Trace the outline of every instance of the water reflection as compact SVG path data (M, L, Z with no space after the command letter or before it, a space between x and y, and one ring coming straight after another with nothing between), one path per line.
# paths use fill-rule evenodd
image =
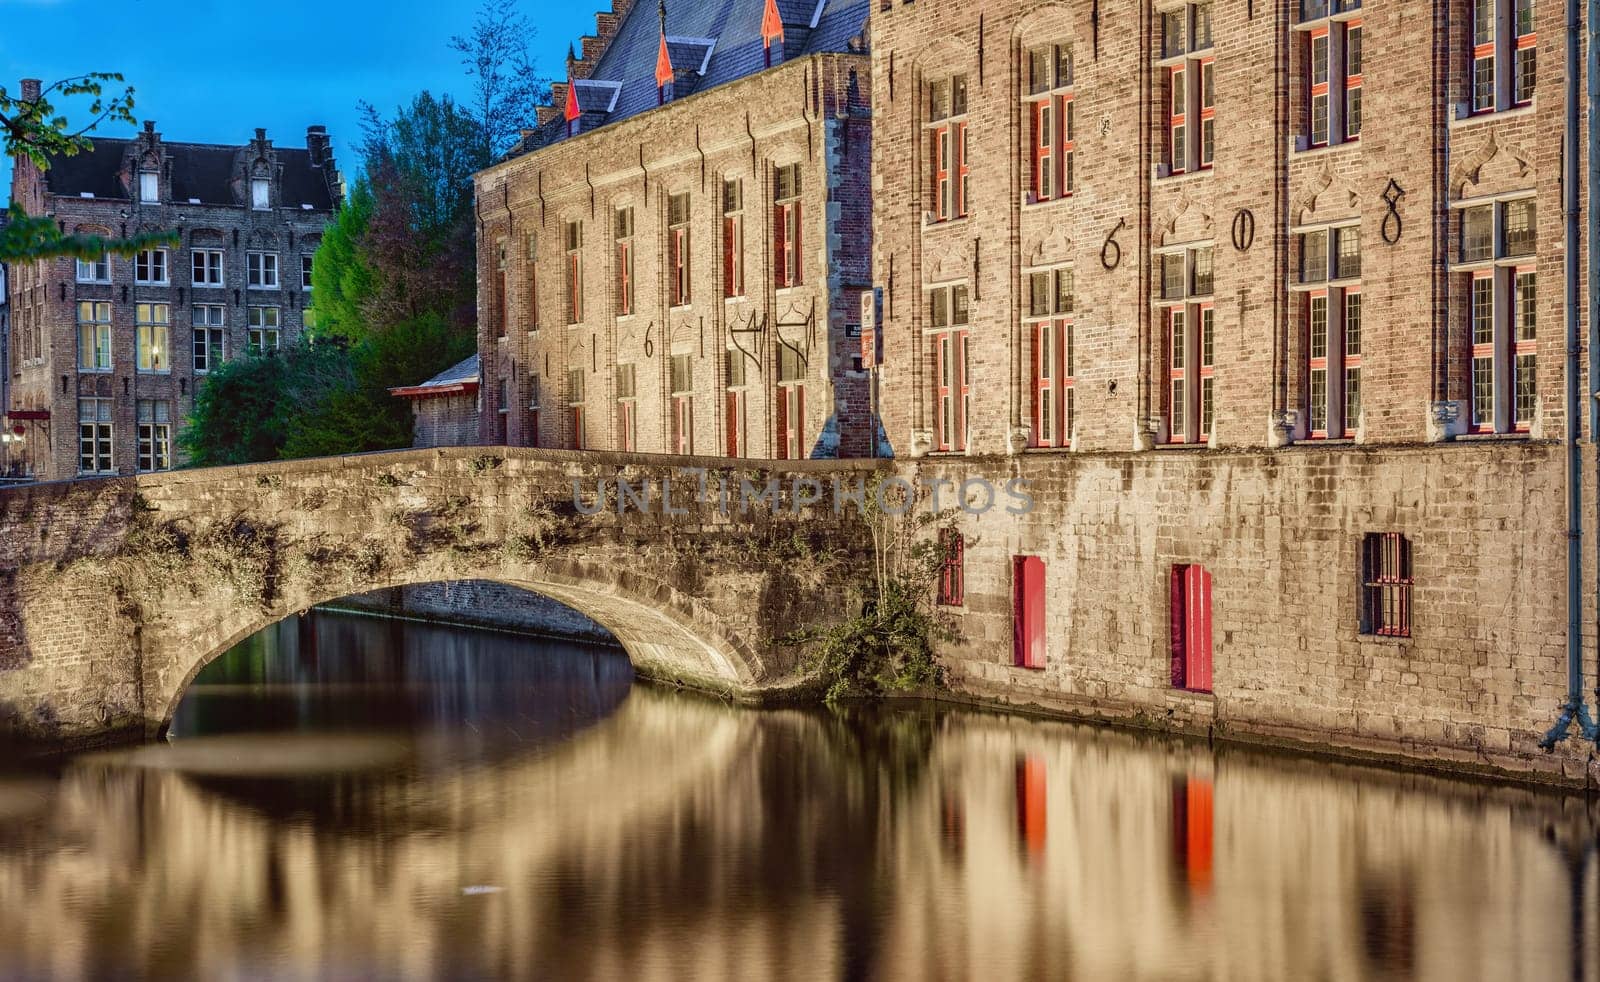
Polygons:
M1585 856L1586 807L1576 800L1136 738L1124 734L962 711L754 712L620 681L589 652L516 652L517 667L475 660L493 639L455 631L465 665L438 665L414 637L389 638L381 621L320 624L315 665L270 644L266 668L209 707L186 707L185 737L172 747L81 759L58 775L0 779L0 977L338 977L1094 979L1595 979L1595 864ZM299 731L262 737L242 731L294 711ZM382 700L385 673L404 683L389 707L354 704ZM296 680L339 684L353 703L302 687ZM271 752L279 768L263 773L257 758Z

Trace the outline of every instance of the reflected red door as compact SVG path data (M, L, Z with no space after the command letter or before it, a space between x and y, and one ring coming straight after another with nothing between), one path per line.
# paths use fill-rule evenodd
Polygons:
M1016 762L1016 803L1019 838L1028 852L1033 855L1041 855L1045 847L1047 824L1045 767L1041 759L1028 757Z

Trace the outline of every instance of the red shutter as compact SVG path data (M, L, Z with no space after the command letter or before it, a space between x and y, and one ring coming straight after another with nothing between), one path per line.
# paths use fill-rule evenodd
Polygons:
M774 253L774 283L779 287L786 285L788 276L785 249L784 220L784 208L779 205L774 207L774 221L773 225L774 233L773 245Z
M1185 647L1185 687L1193 691L1210 692L1212 687L1212 670L1211 575L1203 566L1188 566L1185 591L1187 596L1187 633Z
M790 272L791 280L790 285L799 285L803 283L803 268L801 234L801 205L797 200L789 209L790 220L792 228L792 254L790 260Z
M1045 668L1045 629L1044 564L1041 558L1033 556L1020 556L1013 559L1014 620L1014 664L1019 667L1041 669Z
M778 459L788 459L789 409L788 392L780 386L778 391L776 435Z
M738 408L739 392L726 392L725 405L726 457L740 457L738 442L739 443L738 421L739 417Z
M736 287L734 265L733 219L725 217L723 225L723 255L724 297L733 297L739 295Z
M1170 610L1169 614L1171 643L1171 657L1170 661L1171 681L1173 688L1182 689L1187 685L1186 637L1187 633L1187 615L1186 592L1187 566L1175 565L1171 568L1170 587Z

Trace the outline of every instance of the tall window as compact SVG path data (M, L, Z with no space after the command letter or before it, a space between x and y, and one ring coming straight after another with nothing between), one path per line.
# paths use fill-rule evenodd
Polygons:
M805 441L804 365L799 351L780 340L778 345L777 384L777 440L778 458L788 460L804 459L808 456Z
M112 367L111 336L111 304L107 302L80 301L77 306L78 328L78 368L83 371L110 371Z
M744 256L744 209L742 179L727 179L723 185L723 290L725 298L740 297L745 295Z
M1073 51L1070 43L1036 47L1028 53L1028 111L1031 129L1031 198L1038 203L1071 195L1075 188L1075 117Z
M142 472L170 470L172 437L170 402L163 400L153 400L139 399L137 403L137 468Z
M1411 542L1399 532L1365 534L1362 545L1362 599L1360 629L1361 634L1394 637L1410 637L1412 624L1412 591L1414 585Z
M670 405L671 413L670 452L681 455L693 455L693 387L692 356L688 354L677 354L670 358Z
M1074 279L1071 267L1033 272L1029 277L1028 319L1032 335L1033 409L1033 445L1037 447L1067 447L1071 444L1075 406L1075 344L1073 318L1074 300Z
M1360 420L1361 394L1362 297L1360 288L1361 256L1359 225L1347 225L1301 232L1296 235L1299 254L1299 285L1303 298L1302 312L1306 358L1306 431L1311 438L1353 437Z
M276 350L280 347L281 331L280 308L273 306L252 306L247 309L247 345L251 351L258 354Z
M1537 78L1537 38L1533 0L1472 0L1470 27L1471 49L1467 79L1471 113L1483 113L1528 104L1533 100Z
M76 281L80 283L111 283L111 278L109 254L102 254L98 259L90 260L77 259L76 264Z
M797 286L803 282L801 242L801 180L800 165L794 164L776 169L774 188L774 256L775 286L780 289Z
M583 369L572 369L568 371L567 389L573 439L573 448L579 450L587 449L587 418L584 404L586 400L585 381L585 373Z
M1363 28L1359 16L1362 0L1302 0L1298 31L1304 42L1301 48L1306 89L1304 138L1306 147L1320 147L1354 140L1359 137L1362 123L1363 57Z
M1165 381L1163 402L1166 440L1171 443L1203 443L1210 439L1214 417L1214 372L1215 368L1212 247L1195 246L1158 254L1160 286L1159 315L1163 327L1161 357Z
M935 425L935 448L943 452L964 452L967 446L970 399L970 379L967 356L969 315L968 288L962 284L934 289L929 295L930 313L930 338L933 354Z
M1161 13L1161 50L1160 73L1165 77L1166 124L1166 167L1168 175L1211 168L1214 159L1215 141L1215 58L1210 53L1213 46L1212 27L1212 3L1208 2L1186 3Z
M1459 269L1465 273L1465 302L1468 340L1469 429L1481 433L1529 431L1538 407L1536 379L1537 345L1536 201L1531 196L1459 208Z
M168 251L164 249L140 250L135 257L135 283L145 285L165 285L169 283L168 270Z
M691 299L690 235L691 199L688 193L670 195L668 202L668 241L667 268L670 279L669 286L670 304L675 307L689 304Z
M195 249L192 253L192 284L197 287L222 287L224 283L223 261L224 253L219 249Z
M251 201L253 210L270 210L270 195L271 183L269 178L254 178L251 182Z
M747 434L747 375L746 356L742 350L729 349L724 352L727 383L726 402L726 455L730 457L743 457L749 454Z
M538 330L540 326L540 311L537 286L538 278L537 253L537 242L536 233L529 232L526 239L523 282L524 296L524 306L527 328L530 332Z
M139 175L140 203L159 203L160 199L159 192L159 173L152 171L142 171Z
M493 296L491 302L491 315L497 337L506 338L509 328L509 309L507 283L508 251L506 240L502 238L495 240L495 260L496 264L493 283Z
M631 207L616 210L616 294L617 316L624 317L634 314L634 213Z
M964 538L958 529L951 527L940 527L939 532L939 549L940 563L937 593L937 604L945 606L962 606L964 602Z
M193 371L198 374L209 372L214 366L219 366L225 357L225 307L221 305L195 305L192 310Z
M247 287L254 289L277 289L279 285L279 272L278 257L277 253L251 251L247 253Z
M170 305L163 303L137 303L135 307L136 335L136 363L138 372L159 373L170 372Z
M528 379L529 393L527 420L528 426L526 436L529 446L537 448L541 445L540 437L541 403L542 394L541 377L537 374L532 374Z
M931 213L935 223L964 217L968 214L969 172L967 154L967 75L958 74L931 81L928 86L930 149L930 158L933 163Z
M567 324L577 324L583 321L582 226L580 220L565 223L566 268L565 287L567 295Z
M80 451L79 474L106 474L115 472L112 456L113 436L112 411L112 400L92 398L78 400L80 432Z
M313 283L313 277L314 255L310 254L303 254L301 257L301 287L302 291L311 291Z
M618 437L618 449L624 452L635 452L639 450L637 435L636 366L630 363L616 366L616 393L618 409L617 417Z

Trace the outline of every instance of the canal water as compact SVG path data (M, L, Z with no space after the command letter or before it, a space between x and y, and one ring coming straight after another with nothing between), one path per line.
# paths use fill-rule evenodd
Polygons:
M634 683L626 659L611 649L320 612L255 636L206 670L184 701L171 744L83 756L45 770L0 770L0 979L106 978L219 979L336 978L1115 980L1596 979L1600 972L1594 841L1582 799L1158 739L1024 718L951 710L756 711Z

